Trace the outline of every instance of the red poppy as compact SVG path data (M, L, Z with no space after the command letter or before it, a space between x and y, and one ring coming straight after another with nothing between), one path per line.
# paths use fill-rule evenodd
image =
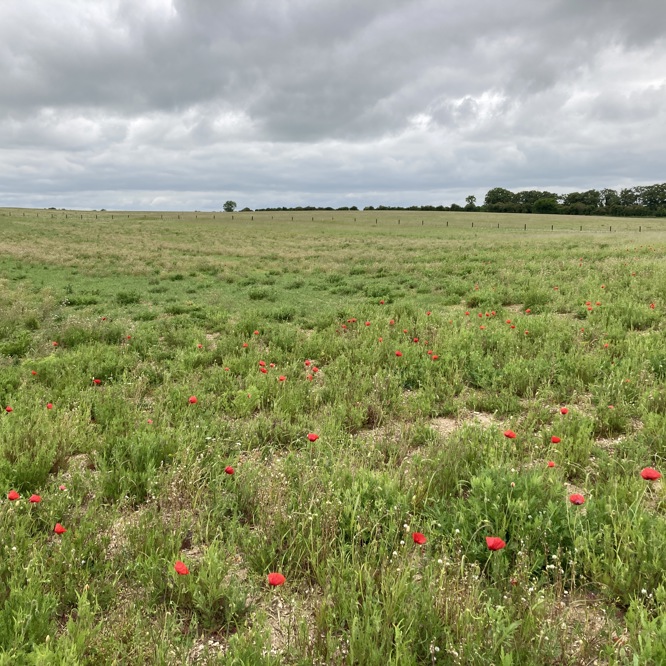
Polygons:
M100 385L101 383L101 379L95 378L93 378L93 383L96 385Z
M389 326L390 324L391 326L395 324L395 322L392 318L389 322Z
M439 358L439 356L435 354L433 355L431 356L433 357L431 357L433 361L438 360Z
M311 442L314 442L318 440L319 439L319 435L314 433L310 433L307 435L307 439Z
M254 335L258 336L259 335L259 331L257 330L255 330L254 333Z
M506 321L506 324L510 324L511 322L510 318L509 320L508 318Z
M552 461L548 461L547 465L550 469L551 468L555 467L555 463Z
M196 404L198 401L196 397L197 396L191 396L188 400L189 403L192 404Z
M33 370L32 369L31 373L33 376L37 375L37 372Z
M416 343L420 342L419 341L419 339L420 338L417 337L413 338L413 342Z
M510 327L511 329L515 329L516 327L516 326L512 324Z
M278 378L279 381L282 382L286 381L287 377L283 375L280 375Z
M58 346L58 342L57 341L53 341L52 344L53 347L57 347Z
M39 495L33 494L32 494L29 499L29 502L32 503L39 503L43 500L42 499Z
M230 369L229 367L225 367L224 369L227 373L228 371L229 373Z
M55 527L54 528L54 532L59 535L60 535L64 534L67 530L60 523L56 523Z
M650 303L650 309L654 309L653 310L655 309L655 305L654 303Z
M263 366L259 368L262 373L267 374L268 372L268 370L264 367Z
M259 361L259 366L265 367L266 366L266 362L262 360Z
M304 363L305 366L308 367L311 365L311 361L309 360L305 360Z
M280 573L269 573L267 578L269 585L274 586L278 586L282 585L286 582L286 578Z
M556 436L552 436L551 438L551 442L555 444L559 443L561 442L561 438Z
M248 347L248 343L243 343L242 346L243 348L247 348Z
M602 284L601 287L603 289L605 289L605 285Z
M62 483L59 487L59 490L64 491L67 489L65 485L63 484Z
M366 321L365 324L366 328L367 327L371 325L371 322L370 321Z
M9 413L13 412L13 408L10 406L6 406L5 410Z
M609 409L613 410L614 408L614 406L612 405L608 405L608 409Z
M378 339L379 342L383 342L383 338L381 337L379 338Z
M468 311L466 311L465 314L465 316L470 316L470 312Z
M189 574L189 570L188 568L182 561L178 560L175 564L174 567L175 571L180 575L185 575Z
M319 368L315 366L313 366L312 369L313 373L317 373L319 372Z
M306 378L308 381L312 381L313 379L313 375L308 374L306 377Z
M481 330L485 330L486 327L482 325L480 327Z
M487 547L492 551L497 551L503 549L507 544L499 537L486 537Z
M427 540L423 533L418 532L414 532L412 535L414 543L419 544L417 545L422 545L426 544Z
M196 346L200 349L204 348L202 347L204 346L200 343Z
M642 478L646 480L657 480L661 478L661 473L656 470L652 468L646 467L640 473Z
M225 467L225 473L229 475L233 475L235 471L233 467L232 466L229 466Z
M385 302L384 300L380 300L379 303L379 304L383 305Z
M529 308L525 310L525 313L529 314L530 312L531 314L531 308L530 310Z
M525 331L524 332L525 335L529 335L529 331L527 330Z
M153 420L151 419L147 419L147 423L150 424L154 423L153 422Z
M512 439L516 438L516 434L514 431L510 430L507 430L503 433L506 438Z
M483 317L483 313L478 313L478 317L481 318Z
M594 304L596 304L596 306L600 306L602 305L600 301L598 301Z
M10 501L14 501L20 498L20 494L15 491L14 489L10 490L7 496Z
M563 406L560 410L560 412L563 416L564 415L568 414L568 408L564 407Z
M408 333L408 329L403 329L403 333L407 334Z
M569 495L569 499L572 504L578 505L582 505L585 501L583 495L576 493Z
M276 366L276 364L275 363L271 363L269 364L270 368L275 368Z
M427 311L426 314L428 316L432 315L431 314L431 311Z
M395 354L398 357L402 357L402 355L403 355L401 351L397 350L396 349Z
M51 403L47 403L46 407L49 411L50 410L53 408L53 404Z

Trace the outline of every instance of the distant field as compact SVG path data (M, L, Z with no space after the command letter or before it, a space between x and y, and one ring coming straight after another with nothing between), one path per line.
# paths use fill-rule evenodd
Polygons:
M0 664L378 664L666 664L666 489L644 469L666 472L666 220L436 212L124 213L0 209L0 475L5 493L0 514ZM282 573L285 584L270 585L269 573Z

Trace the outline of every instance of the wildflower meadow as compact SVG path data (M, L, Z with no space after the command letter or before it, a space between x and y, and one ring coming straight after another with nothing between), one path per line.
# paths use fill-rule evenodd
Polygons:
M199 213L126 213L0 209L0 665L101 664L372 665L666 664L666 345L666 221L564 216L374 211Z

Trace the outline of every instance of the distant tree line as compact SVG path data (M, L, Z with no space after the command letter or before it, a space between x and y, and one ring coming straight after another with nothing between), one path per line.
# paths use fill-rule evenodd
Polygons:
M466 206L461 206L454 203L449 206L439 205L388 206L384 205L363 207L364 211L461 211L582 215L600 215L634 217L666 217L666 183L625 188L618 191L613 189L591 190L561 194L547 191L531 190L515 192L500 187L496 187L488 191L482 205L477 205L475 195L466 196ZM355 206L334 208L313 206L258 208L257 211L355 211L360 210Z
M465 206L465 210L481 210L489 212L532 213L564 214L571 215L602 215L636 217L666 217L666 183L625 188L619 191L611 189L591 190L561 195L553 192L532 190L515 193L503 188L497 187L487 192L483 206L477 207L474 201Z

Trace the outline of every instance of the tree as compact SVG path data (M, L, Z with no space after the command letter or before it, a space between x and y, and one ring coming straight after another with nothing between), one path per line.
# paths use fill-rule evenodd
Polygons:
M234 201L229 200L224 203L223 208L224 212L234 212L238 204Z

